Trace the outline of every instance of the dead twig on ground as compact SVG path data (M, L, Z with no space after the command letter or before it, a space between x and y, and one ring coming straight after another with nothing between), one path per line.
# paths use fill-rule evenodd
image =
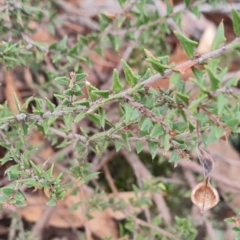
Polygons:
M46 208L43 214L39 220L34 226L32 230L32 231L31 235L29 239L34 239L38 237L41 237L42 233L42 232L44 228L47 224L55 210L55 207L46 207Z

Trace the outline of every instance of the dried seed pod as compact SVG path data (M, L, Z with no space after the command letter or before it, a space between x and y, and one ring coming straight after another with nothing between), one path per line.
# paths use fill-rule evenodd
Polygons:
M205 178L209 176L208 175L212 172L214 167L214 163L212 158L202 147L198 146L197 148L197 152L199 160L202 166Z
M211 186L209 177L207 177L204 181L198 184L192 191L191 198L192 202L200 208L202 212L203 212L216 206L219 201L219 196L217 190Z

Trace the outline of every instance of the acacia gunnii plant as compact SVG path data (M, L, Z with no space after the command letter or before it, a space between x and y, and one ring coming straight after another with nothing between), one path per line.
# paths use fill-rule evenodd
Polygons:
M127 151L140 155L144 152L149 152L151 157L148 162L156 161L157 156L164 155L175 168L182 161L191 161L191 152L197 148L201 165L203 169L202 174L205 178L192 192L192 200L204 211L216 205L219 200L217 190L209 184L214 165L212 158L206 150L211 143L228 139L229 134L239 134L240 100L240 91L237 86L238 77L224 80L229 70L221 62L221 57L236 54L240 48L240 14L233 7L232 12L233 27L236 36L234 40L226 43L223 21L219 25L210 51L204 54L198 54L196 50L198 42L187 37L181 30L181 16L184 11L192 11L196 16L200 14L200 4L185 0L181 11L174 11L174 7L167 0L167 14L160 16L158 1L150 0L129 1L119 0L122 10L114 17L101 13L97 20L85 21L94 29L87 34L75 37L65 36L49 45L37 42L29 37L32 33L31 23L46 24L52 34L61 35L61 25L69 16L61 16L60 12L69 5L63 1L41 1L38 6L34 6L35 1L9 1L5 0L0 9L0 51L1 73L16 71L23 66L30 68L36 80L32 84L32 95L21 101L17 93L12 92L17 110L14 114L7 101L0 104L0 145L4 150L4 156L0 159L2 165L9 164L5 171L9 184L1 188L0 202L5 206L13 205L21 208L28 204L25 194L26 189L43 190L48 199L47 206L56 206L59 201L63 200L70 190L86 185L91 185L98 178L102 157L110 155L111 151L123 153ZM87 70L93 66L95 62L89 57L90 51L102 56L108 47L120 52L125 48L130 49L132 55L123 55L122 60L102 86L95 85L89 80L90 76ZM156 239L194 239L196 232L187 220L176 217L175 229L169 228L168 234L156 231ZM43 139L57 151L64 150L61 156L41 160L36 156L44 147L31 145L31 137L39 132ZM171 35L177 39L188 58L184 63L178 64L169 61L169 47L164 39ZM134 192L144 191L152 193L163 191L158 182L143 191L140 186L133 186ZM159 82L169 78L169 89L153 88L154 83ZM188 81L183 80L182 75L191 68L194 76ZM136 217L131 216L127 230L134 232L130 226L131 221L136 223ZM171 222L170 217L163 218L163 223L167 225ZM214 196L214 202L209 203L207 197ZM128 20L127 13L131 13L133 21Z

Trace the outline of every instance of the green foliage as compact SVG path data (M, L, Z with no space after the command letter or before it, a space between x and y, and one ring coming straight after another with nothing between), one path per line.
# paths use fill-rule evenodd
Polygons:
M217 49L220 45L226 41L225 35L224 32L224 27L223 22L221 22L217 30L216 35L212 44L212 50L213 50Z
M186 37L180 33L176 31L174 31L174 33L178 39L185 52L189 58L193 58L194 56L194 51L196 47L198 44L198 43Z
M240 36L240 16L239 12L238 12L234 9L232 9L233 24L233 28L236 35L239 36Z
M164 161L177 168L179 161L189 160L189 152L199 144L196 132L198 122L205 147L227 136L229 132L236 133L231 137L233 146L239 139L240 96L234 93L229 94L228 89L236 85L236 79L229 80L227 88L223 80L228 71L213 54L198 56L194 54L198 43L177 31L173 31L182 48L190 59L188 67L169 62L169 47L165 38L171 33L167 19L175 20L180 26L182 12L175 13L169 1L165 1L167 5L167 16L159 18L157 12L148 12L146 6L152 6L154 1L140 0L133 12L129 6L129 1L119 0L124 13L130 11L131 17L137 21L131 21L122 13L114 19L101 13L98 18L100 37L98 31L83 35L77 35L76 39L65 36L48 46L35 42L28 37L31 33L29 26L32 21L42 24L47 22L53 36L62 23L57 17L56 1L43 1L46 5L43 12L39 7L31 7L31 1L22 1L20 5L7 1L6 9L1 10L0 23L1 40L0 47L0 62L5 70L16 70L20 66L28 67L36 78L31 86L35 95L25 99L23 106L15 93L13 97L17 112L13 112L7 102L0 104L0 145L4 152L4 156L0 160L1 165L9 164L5 172L10 184L1 188L0 204L22 206L28 204L22 189L43 190L48 200L46 204L54 207L64 198L68 191L83 185L93 186L98 178L101 178L99 160L115 150L126 158L126 151L139 155L148 152L147 161L153 163L162 161L159 156L164 155ZM131 206L151 207L152 221L141 228L137 239L147 239L150 231L154 239L165 239L165 235L158 229L165 224L171 236L183 239L195 239L197 233L194 225L189 218L176 217L172 228L158 215L149 194L167 192L167 185L153 176L145 179L138 179L141 184L131 186L131 189L138 198L130 201ZM102 88L90 80L93 73L85 73L84 69L97 70L93 67L95 63L89 56L92 51L102 57L106 48L121 52L127 44L135 46L128 60L121 60L121 65L113 70L108 88ZM29 139L39 131L43 139L55 150L68 152L53 159L40 159L39 152L44 146L34 146ZM230 52L234 47L230 44L220 48L226 41L223 22L221 22L211 48L223 54L226 49ZM137 214L126 215L126 221L121 223L120 232L121 237L135 234L135 225L143 222L136 222ZM191 80L194 90L188 90L187 83L181 75L190 67L195 75ZM232 9L233 27L236 35L240 36L239 13ZM169 77L170 89L153 88L151 84ZM199 5L184 0L185 6L197 15L199 14ZM124 212L127 208L116 203L104 200L104 206L119 209ZM98 189L94 189L94 196L101 197ZM43 72L46 80L38 76ZM155 227L149 231L148 224ZM11 32L11 41L6 37ZM197 64L205 65L201 68L197 68ZM92 198L86 204L93 204ZM100 204L97 200L96 204L101 210ZM143 57L143 48L147 58ZM68 154L70 148L73 154ZM235 231L240 232L236 226ZM46 58L51 63L46 63Z

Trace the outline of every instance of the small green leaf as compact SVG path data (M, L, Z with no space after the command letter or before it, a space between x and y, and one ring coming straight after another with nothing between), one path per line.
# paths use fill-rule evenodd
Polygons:
M170 78L170 83L168 84L170 84L169 88L172 89L174 89L174 87L178 89L180 88L178 88L179 84L179 81L181 81L181 74L178 72L173 72Z
M37 176L41 178L42 176L42 171L41 167L35 166L37 165L33 164L35 163L30 160L30 163L33 169L37 175Z
M149 132L152 127L153 124L151 119L147 117L148 118L144 118L146 119L142 122L140 129L141 131L145 132Z
M188 125L186 122L175 122L177 123L173 123L173 130L177 132L177 133L181 133L185 131L186 129L187 131Z
M240 129L238 128L239 120L240 119L230 118L229 120L225 121L225 124L230 128L233 130L237 128Z
M220 94L217 98L218 115L221 116L222 113L226 105L227 101L226 97L222 94Z
M23 193L19 190L18 190L15 196L15 200L20 201L18 202L22 202L26 201L26 199Z
M192 113L195 113L197 109L198 106L202 103L203 103L203 101L209 97L207 96L209 95L205 94L199 98L196 99L190 103L189 108Z
M82 180L82 183L87 183L95 178L99 175L99 172L90 172L85 175L84 176Z
M165 134L163 138L162 144L162 148L163 147L165 152L169 151L170 147L171 147L170 142L170 138L171 138L169 134Z
M99 115L98 115L95 113L91 114L88 114L88 117L95 123L98 128L101 128L101 123Z
M10 167L6 170L6 171L9 181L16 180L21 174L23 172L19 170L19 165L14 165Z
M181 92L177 92L175 93L176 95L176 99L178 103L181 103L181 101L188 105L189 100L189 96L185 94L179 93Z
M145 144L143 142L139 141L137 141L136 144L136 151L138 155L144 148Z
M79 73L77 74L76 75L76 82L79 82L88 76L88 74L84 73Z
M240 227L236 227L236 226L231 229L234 230L236 232L240 232ZM236 239L237 239L237 238L236 237Z
M205 86L206 85L203 85L200 81L193 79L191 79L192 82L201 89L204 93L209 91L207 89Z
M179 155L177 150L176 149L174 150L173 151L169 160L169 162L173 162L174 163L174 167L176 167L178 163L181 159L180 155Z
M129 138L127 134L125 133L121 133L122 138L125 144L129 151L131 151L131 146L129 142Z
M113 88L113 93L117 93L124 89L124 88L119 78L118 72L117 69L114 69L113 74L113 83L112 90Z
M234 31L237 36L240 36L240 16L239 12L234 9L232 9L232 13L233 27Z
M119 3L122 8L124 8L125 4L127 0L118 0Z
M224 222L228 222L235 223L236 221L236 219L234 218L228 218L224 219Z
M65 98L66 97L60 94L53 94L55 98L56 97L58 100L63 101Z
M109 24L110 23L113 21L105 14L101 13L99 16L100 28L102 32Z
M85 116L86 115L86 111L82 111L75 117L74 122L76 123L80 122Z
M208 70L207 71L210 81L211 85L211 90L213 90L213 91L219 88L220 84L220 80L221 81L219 77L217 75L209 66L204 67Z
M236 76L234 77L228 81L227 80L226 87L236 86L239 80L239 77Z
M164 134L164 130L162 126L158 124L156 124L151 131L150 136L150 137L155 138L157 138L163 135Z
M184 2L187 8L190 4L191 0L184 0Z
M54 165L53 163L50 168L44 173L46 174L44 174L47 180L50 181L52 180Z
M198 68L192 67L192 70L196 79L199 81L197 82L201 82L205 73L205 71L197 69Z
M121 61L122 64L125 77L126 80L129 85L133 87L134 86L135 86L138 81L139 78L136 73L133 72L133 71L123 59Z
M201 14L199 6L194 6L196 7L191 7L190 10L199 20L201 16Z
M42 124L43 130L43 132L46 136L48 133L49 129L48 120L46 119L44 119Z
M165 64L161 63L160 59L157 59L153 57L150 58L147 58L146 61L150 63L153 69L160 73L161 74L163 74L166 69L170 69L172 67Z
M51 112L53 112L55 110L56 106L56 105L46 98L46 102L48 107Z
M121 141L117 140L114 141L116 152L120 151L123 145Z
M109 91L107 90L94 90L92 91L91 92L91 93L100 97L104 98L108 98L109 94Z
M190 39L181 34L176 31L174 31L174 33L178 39L185 52L189 58L193 58L194 56L194 51L196 47L198 44L197 42L193 41Z
M57 200L56 199L52 199L46 203L46 205L52 207L56 206L57 202Z
M15 92L13 92L13 95L16 108L17 107L19 113L21 111L21 107L20 102Z
M67 85L68 87L69 83L68 78L66 77L58 77L54 79L56 80L55 81L62 85Z
M9 187L11 186L7 187L3 187L2 186L1 191L3 195L8 197L12 195L14 192L14 186Z
M73 119L72 114L66 114L68 115L64 115L63 118L65 124L66 130L66 131L70 131L72 127Z
M115 51L119 51L120 45L121 47L121 41L122 41L119 37L111 36L110 34L109 38L113 46ZM124 17L123 21L125 19Z
M124 104L124 112L125 112L124 116L125 124L128 125L132 116L133 112L133 108L128 104L126 104L128 103Z
M62 52L66 50L67 48L67 36L66 36L58 43L57 48L58 50Z
M83 106L89 107L90 103L89 100L86 99L82 99L82 100L74 102L73 105L74 106L80 106L78 105Z
M135 108L132 113L130 120L131 122L136 120L137 119L141 116L140 111L139 113L138 109Z
M211 50L213 50L217 49L220 45L226 41L226 40L224 32L224 27L223 22L221 22L217 30L216 35L213 41L212 45Z
M142 80L144 81L148 79L152 76L152 72L150 68L147 68L147 69L144 75L143 76Z
M148 144L149 150L151 154L152 158L153 159L154 159L157 153L158 147L159 149L158 143L149 141Z
M103 129L105 126L106 115L106 111L102 108L100 107L98 110L100 120L100 124Z

